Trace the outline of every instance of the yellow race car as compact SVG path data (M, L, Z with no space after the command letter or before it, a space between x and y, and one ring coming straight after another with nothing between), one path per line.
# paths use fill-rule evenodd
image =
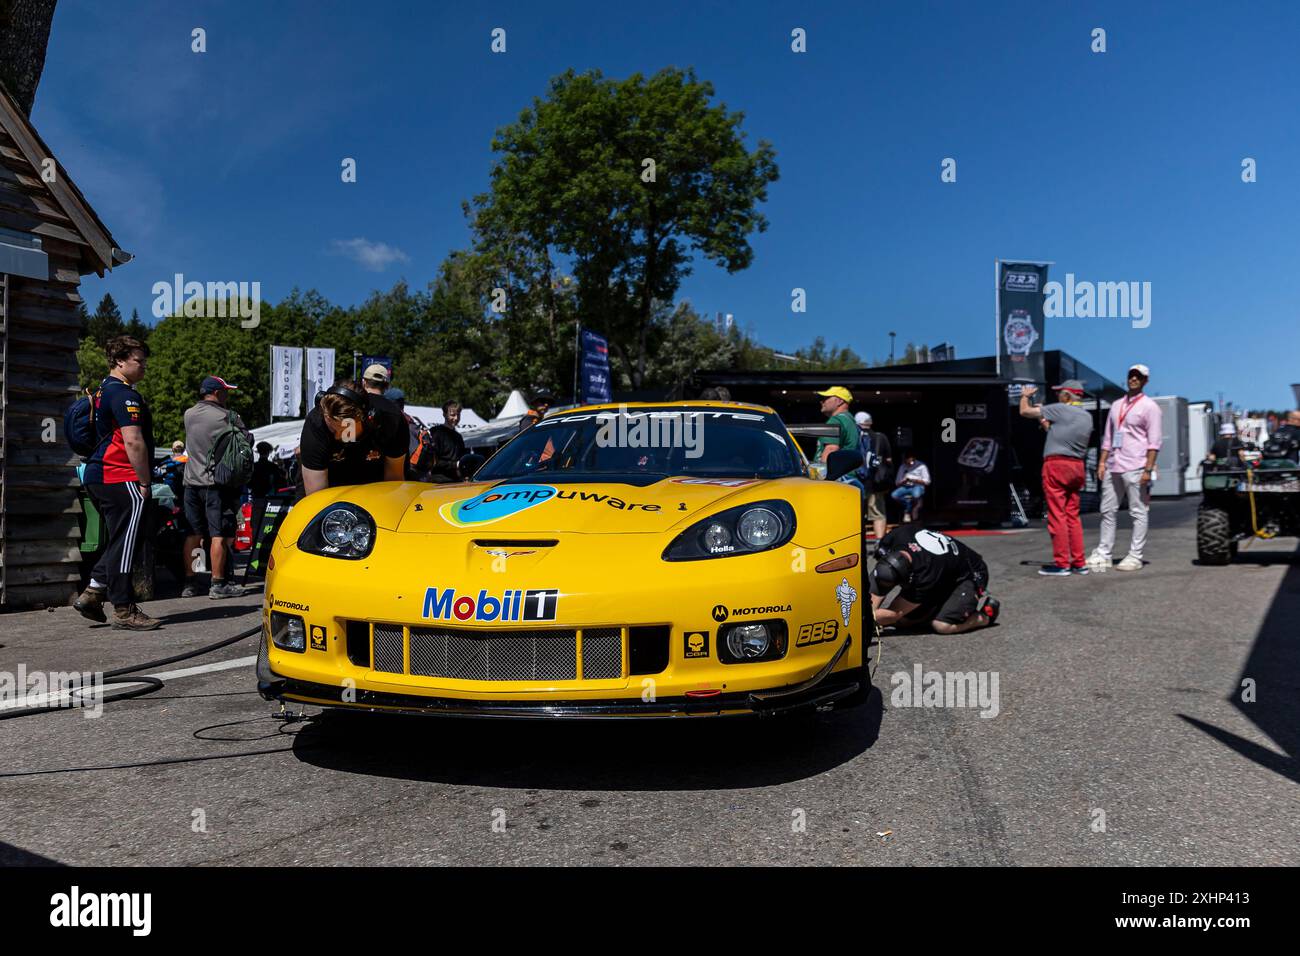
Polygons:
M582 407L550 415L509 441L465 484L397 482L330 488L303 499L284 520L268 563L257 685L264 698L352 709L502 717L654 717L771 714L861 703L869 692L863 637L872 633L869 596L864 590L860 491L851 485L811 479L806 458L772 409L735 403L685 402Z

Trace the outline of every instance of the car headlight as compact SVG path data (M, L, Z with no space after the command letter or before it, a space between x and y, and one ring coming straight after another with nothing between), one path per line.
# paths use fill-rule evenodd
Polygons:
M783 545L793 537L796 525L794 510L786 501L771 500L733 507L697 522L679 534L663 552L662 559L668 561L682 561L715 558L766 551Z
M298 540L298 547L308 553L324 556L355 560L368 556L372 550L375 538L376 528L373 518L363 509L351 503L340 502L323 509L304 529Z
M720 629L718 640L718 659L721 664L735 664L754 663L779 659L785 656L787 645L787 626L781 618L762 621L728 624Z

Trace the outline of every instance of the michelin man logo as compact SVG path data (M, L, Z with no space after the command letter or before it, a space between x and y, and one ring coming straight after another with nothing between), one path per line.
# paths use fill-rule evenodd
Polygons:
M846 576L836 588L836 597L840 604L844 625L848 626L852 607L857 598L857 591L848 583Z

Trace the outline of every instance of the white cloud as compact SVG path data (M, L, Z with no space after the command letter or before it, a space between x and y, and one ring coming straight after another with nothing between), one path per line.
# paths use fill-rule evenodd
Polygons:
M382 271L395 262L409 262L409 256L401 250L382 242L373 242L363 237L345 240L333 240L330 250L332 254L345 256L353 260L369 271Z

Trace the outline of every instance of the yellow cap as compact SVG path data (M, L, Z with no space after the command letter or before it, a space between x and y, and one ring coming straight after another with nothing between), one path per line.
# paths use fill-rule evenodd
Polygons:
M853 399L852 393L847 388L840 386L833 386L824 391L818 392L816 394L823 397L835 397L840 399L847 403L851 403Z

